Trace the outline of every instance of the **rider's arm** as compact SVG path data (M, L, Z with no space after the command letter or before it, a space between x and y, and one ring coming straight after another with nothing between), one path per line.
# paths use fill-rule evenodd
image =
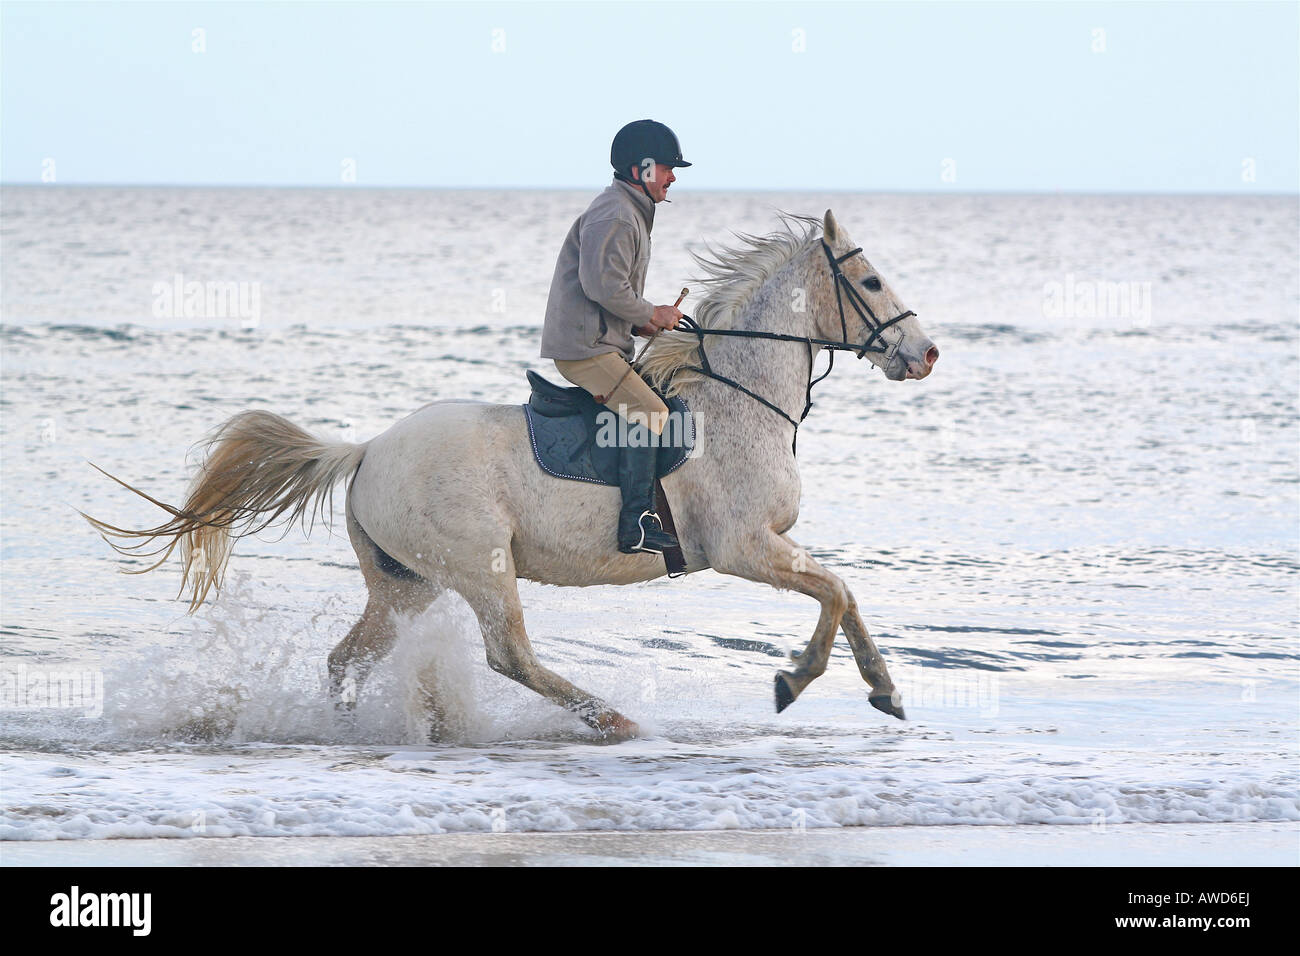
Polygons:
M654 305L634 290L630 280L636 256L636 241L633 226L616 218L585 223L581 230L579 254L579 280L585 294L608 312L630 323L634 328L647 326L654 313Z

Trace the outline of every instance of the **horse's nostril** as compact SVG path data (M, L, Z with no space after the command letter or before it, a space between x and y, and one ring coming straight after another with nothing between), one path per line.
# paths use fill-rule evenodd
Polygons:
M927 366L933 366L937 360L939 355L939 351L936 346L931 346L925 354L925 361Z

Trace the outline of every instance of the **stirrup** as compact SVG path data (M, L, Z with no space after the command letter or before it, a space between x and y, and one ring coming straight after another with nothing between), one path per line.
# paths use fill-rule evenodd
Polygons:
M647 547L645 543L647 530L644 521L647 516L653 518L658 526L658 530L664 534L668 534L663 530L662 521L656 513L647 509L638 518L638 526L640 533L640 537L636 544L631 546L631 551L623 553L649 553L663 555L663 550Z
M644 521L647 515L653 518L659 526L659 530L662 530L662 522L657 514L648 509L642 512L638 519L638 527L641 533L640 539L634 547L636 551L642 551L649 553L662 554L662 551L644 547L646 532Z

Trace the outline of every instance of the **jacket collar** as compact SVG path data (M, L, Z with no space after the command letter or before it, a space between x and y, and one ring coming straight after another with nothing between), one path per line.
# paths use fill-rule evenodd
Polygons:
M630 198L645 222L648 233L652 229L655 211L655 204L645 193L641 187L615 178L612 183L613 188L621 190L626 197Z

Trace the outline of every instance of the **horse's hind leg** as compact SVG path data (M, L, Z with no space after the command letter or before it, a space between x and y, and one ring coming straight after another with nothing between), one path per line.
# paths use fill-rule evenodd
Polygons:
M520 683L572 712L606 740L617 741L637 736L639 732L637 725L612 709L600 699L574 685L545 667L537 660L526 632L512 560L507 560L507 567L497 572L486 572L470 582L457 582L456 589L475 611L483 635L488 662L492 669Z
M337 709L351 713L362 686L375 665L390 651L398 635L393 613L417 614L429 606L441 590L426 580L403 568L390 566L391 559L382 553L356 521L349 506L347 510L347 528L369 591L367 603L360 619L327 657L331 695Z
M345 637L328 655L331 696L337 710L349 712L354 709L357 695L374 666L391 648L396 638L396 627L386 602L378 600L372 594L361 617Z

